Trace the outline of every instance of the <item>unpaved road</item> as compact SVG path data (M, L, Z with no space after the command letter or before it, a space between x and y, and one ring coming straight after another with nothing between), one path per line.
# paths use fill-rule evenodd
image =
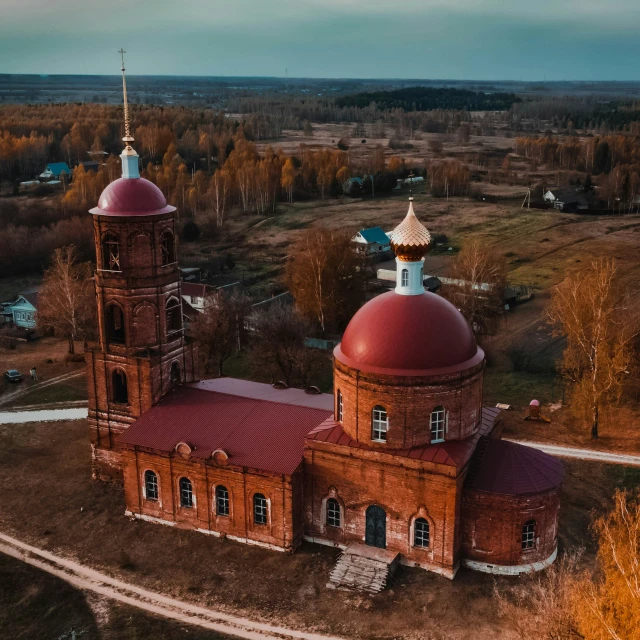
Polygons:
M615 453L591 449L579 448L518 439L512 438L503 438L504 440L514 442L534 448L556 457L572 458L591 461L594 461L640 467L640 456L636 455L620 453Z
M75 562L27 544L7 535L0 533L0 552L4 553L67 581L74 586L163 617L215 631L219 633L250 640L344 640L338 637L303 631L298 631L251 620L219 611L190 604L159 594L113 578Z
M85 370L81 369L68 373L28 386L21 386L14 391L7 393L0 397L0 405L3 405L13 400L34 390L46 388L55 384L75 378L85 374Z

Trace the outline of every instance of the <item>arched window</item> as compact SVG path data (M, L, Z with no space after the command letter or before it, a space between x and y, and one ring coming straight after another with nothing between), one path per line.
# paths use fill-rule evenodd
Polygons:
M121 271L119 247L119 242L117 236L111 233L107 233L102 240L102 267L104 270L115 271Z
M215 491L216 501L216 514L219 516L230 516L230 508L229 493L226 487L220 485L217 486Z
M172 296L166 303L166 314L167 334L180 331L182 327L181 308L179 300Z
M342 394L339 389L337 393L336 404L336 417L338 422L342 422L343 418L343 398Z
M112 398L113 402L121 404L128 404L128 397L127 380L125 372L119 369L115 369L112 374Z
M192 508L194 503L192 485L191 481L187 478L184 477L179 480L180 502L181 507L188 508Z
M161 240L161 252L162 266L166 266L175 262L175 254L174 237L171 231L168 230L162 233Z
M266 499L264 495L259 493L255 493L253 500L254 524L259 525L266 525L268 520L268 504Z
M179 383L181 379L180 374L180 368L178 362L173 362L171 366L170 373L170 379L171 383L175 384Z
M341 508L339 502L334 498L329 498L326 502L326 525L334 527L341 527Z
M523 525L522 532L522 550L533 549L535 546L535 536L536 524L535 520L529 520Z
M106 308L106 326L107 338L109 343L125 343L126 339L124 317L123 313L120 307L115 304L112 304Z
M438 405L432 412L430 418L431 442L435 443L444 441L445 437L446 424L447 416L444 407Z
M408 286L409 284L409 273L408 269L402 269L401 274L401 286Z
M373 408L372 413L372 440L382 442L386 441L388 428L388 418L386 410L384 407L378 405Z
M150 470L146 470L144 476L145 496L147 500L157 501L159 497L158 482L156 473Z
M424 518L417 518L414 523L414 546L425 548L429 547L430 543L430 526L428 521Z

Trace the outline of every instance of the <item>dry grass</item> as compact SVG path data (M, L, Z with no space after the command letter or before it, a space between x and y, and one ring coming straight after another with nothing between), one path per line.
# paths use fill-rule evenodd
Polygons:
M328 590L325 585L337 554L333 549L306 544L292 556L208 537L199 533L130 520L123 515L124 503L121 488L90 481L89 446L84 421L41 425L35 424L0 427L0 529L31 543L60 552L106 572L186 600L229 608L249 615L307 629L314 629L361 638L423 638L472 639L511 638L507 622L498 620L492 593L493 577L462 570L453 582L417 569L400 568L394 587L372 598ZM615 486L640 480L640 473L602 465L571 462L565 486L560 531L561 546L591 543L587 529L591 508L606 509ZM586 561L593 561L592 547Z

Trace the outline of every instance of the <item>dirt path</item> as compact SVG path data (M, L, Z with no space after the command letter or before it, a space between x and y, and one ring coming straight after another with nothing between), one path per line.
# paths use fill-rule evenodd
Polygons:
M572 458L591 461L605 462L640 467L640 456L636 455L620 453L614 453L591 449L579 448L559 445L547 444L540 442L523 440L511 438L502 438L505 440L514 442L534 448L554 456L559 457Z
M74 586L163 617L198 626L224 634L250 640L343 640L338 637L284 628L189 604L118 580L70 560L24 543L12 537L0 533L0 552L4 553L56 576L68 582Z
M18 397L39 389L41 389L84 375L86 370L83 369L64 374L36 384L26 387L22 387L1 397L0 400L0 405L4 405Z

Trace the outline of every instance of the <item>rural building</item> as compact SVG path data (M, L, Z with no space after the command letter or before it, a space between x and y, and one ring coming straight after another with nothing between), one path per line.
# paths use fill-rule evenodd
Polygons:
M388 570L400 562L454 577L461 564L485 572L516 574L546 567L556 558L559 494L564 472L562 462L535 450L498 439L499 410L482 406L485 356L461 313L445 299L423 289L423 260L432 239L415 215L411 201L406 218L389 234L398 265L395 290L375 297L356 312L334 352L334 386L332 394L319 394L226 378L199 381L197 347L185 337L181 309L184 285L179 276L176 236L176 210L153 183L141 178L127 122L122 177L106 187L92 213L97 247L96 289L100 338L87 352L90 427L94 477L124 482L125 513L146 521L198 531L282 551L294 551L304 539L346 550L330 578L337 582L347 569L344 558L355 556Z
M554 209L567 212L585 211L589 209L589 198L583 193L579 193L573 188L563 188L559 189L551 189L546 191L543 197L544 201L552 205Z
M353 177L346 180L343 184L343 191L345 195L360 195L362 191L363 183L362 178L358 177Z
M72 173L66 162L58 162L56 163L51 163L47 164L45 171L39 175L39 179L47 181L53 179L62 179L63 177L70 178Z
M18 298L13 302L4 305L2 313L12 321L15 326L27 329L33 329L36 325L36 318L38 306L38 294L39 288L35 287L19 293Z
M354 235L351 242L355 243L358 251L367 255L373 255L388 252L391 247L388 235L383 231L381 227L372 227L374 228L363 229Z
M207 287L204 283L194 282L183 282L181 286L182 298L184 302L194 309L200 312L204 311L204 303L207 292Z

